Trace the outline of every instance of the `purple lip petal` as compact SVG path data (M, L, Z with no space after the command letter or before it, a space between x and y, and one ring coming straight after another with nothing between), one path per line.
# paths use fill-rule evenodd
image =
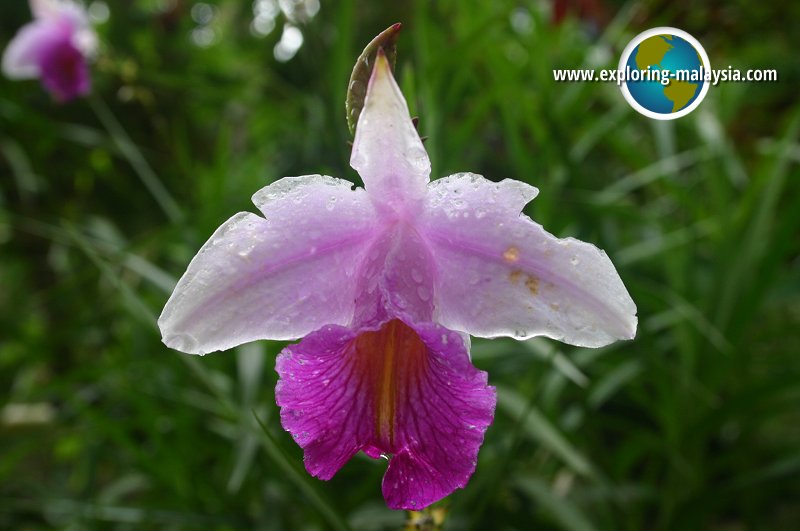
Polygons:
M570 238L557 239L520 212L524 203L535 195L536 189L509 179L496 184L474 174L460 174L436 181L431 185L424 216L420 223L421 230L426 236L439 270L449 272L438 276L437 322L449 328L484 337L509 336L524 338L542 335L580 346L599 347L620 339L632 339L636 329L636 308L607 255L593 245Z
M372 457L388 456L389 464L383 483L383 493L389 507L395 509L420 509L465 486L475 468L478 451L485 431L492 421L496 401L494 389L487 385L487 374L471 366L463 340L458 334L431 323L410 326L397 319L381 324L378 329L353 330L330 326L310 335L298 344L287 347L278 358L276 369L280 377L276 392L282 423L304 450L306 468L313 476L328 480L360 449Z
M281 180L261 190L254 199L267 218L247 213L237 214L219 228L198 253L177 285L158 320L165 344L181 351L200 354L229 348L256 339L296 339L327 324L348 324L353 316L357 282L356 271L374 230L374 209L363 190L352 190L349 182L321 176L306 176Z
M90 93L91 84L88 64L79 50L73 45L71 41L67 41L58 46L50 47L40 55L40 63L42 84L58 102L65 102Z

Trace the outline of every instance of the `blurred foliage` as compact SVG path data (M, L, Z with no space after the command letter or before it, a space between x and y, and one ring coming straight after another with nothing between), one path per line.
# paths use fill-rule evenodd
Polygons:
M549 3L512 1L321 2L259 2L259 20L247 1L117 0L92 5L103 45L94 69L95 96L59 107L33 82L0 81L0 387L0 529L400 529L414 517L386 510L378 490L385 463L357 457L327 484L310 478L302 469L301 452L279 425L273 392L276 376L271 367L281 344L264 342L198 360L163 348L154 322L176 279L211 232L235 212L252 208L247 199L259 188L285 175L321 173L352 179L344 107L346 85L357 54L374 35L396 21L404 22L396 70L433 160L434 177L462 171L526 180L542 191L526 211L553 233L595 242L610 254L640 310L637 340L592 351L548 341L474 341L473 360L499 389L498 410L470 484L441 504L445 529L688 530L798 529L800 520L800 171L797 42L800 5L713 0L686 6L672 2L556 2L566 17L555 22ZM680 26L704 43L714 67L778 68L779 84L721 84L693 114L673 122L654 122L632 111L613 84L556 84L552 68L614 68L625 43L642 30L659 25ZM25 1L15 0L0 5L0 46L30 17Z

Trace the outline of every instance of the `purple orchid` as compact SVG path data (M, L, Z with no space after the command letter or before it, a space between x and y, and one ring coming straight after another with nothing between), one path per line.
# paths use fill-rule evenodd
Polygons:
M571 238L557 239L520 212L538 189L513 179L496 183L468 172L429 182L430 162L384 54L379 52L368 84L364 106L358 121L350 165L363 177L365 189L353 188L350 182L320 175L284 178L258 191L252 199L265 216L240 212L220 227L194 258L158 319L165 345L184 352L202 354L259 339L304 339L285 348L276 361L280 380L275 391L283 426L304 450L306 470L327 481L357 452L390 460L383 482L383 495L392 509L420 509L465 486L475 468L478 451L494 415L496 396L484 373L470 363L468 334L483 337L509 336L522 339L541 335L582 346L596 347L635 336L636 307L606 254L594 246Z
M35 19L20 29L6 49L2 58L2 71L10 79L40 79L42 84L55 100L62 103L87 94L91 88L88 60L95 52L97 45L96 35L91 27L87 13L82 6L69 0L30 0L30 7Z

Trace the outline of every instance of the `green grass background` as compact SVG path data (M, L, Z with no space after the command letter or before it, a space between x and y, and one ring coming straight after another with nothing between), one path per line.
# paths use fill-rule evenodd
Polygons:
M212 1L215 42L206 48L191 42L193 1L109 0L110 20L98 26L103 46L94 68L95 96L63 106L54 105L36 82L0 82L0 529L200 529L233 530L400 529L407 515L386 510L378 488L386 463L357 456L329 483L318 482L303 471L301 452L280 426L274 399L274 359L283 344L261 342L200 359L181 355L162 346L155 321L175 281L212 230L237 211L254 209L248 198L261 187L284 176L321 173L360 181L351 168L343 104L350 70L363 45L390 23L404 22L396 74L426 137L435 177L466 171L530 182L542 193L525 211L555 234L593 241L609 253L639 308L638 338L597 350L574 348L544 339L474 341L473 361L499 390L499 405L470 484L447 499L446 529L503 530L791 530L800 528L800 228L798 5L714 0L683 5L673 2L581 2L583 14L554 23L549 3L513 1L323 2L315 17L298 23L305 43L290 62L276 62L273 51L287 17L279 13L275 30L261 39L251 35L252 3L233 0ZM655 122L632 111L614 84L557 84L552 68L615 68L623 47L637 33L660 24L683 28L704 43L713 67L776 68L781 81L770 84L727 84L712 88L696 112L673 122ZM13 0L0 5L0 47L30 18L25 1Z

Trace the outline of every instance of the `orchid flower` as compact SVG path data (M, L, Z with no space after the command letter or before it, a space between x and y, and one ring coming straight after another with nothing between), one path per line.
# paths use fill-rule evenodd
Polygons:
M97 38L90 24L87 13L82 6L70 0L29 0L34 20L21 28L5 50L2 59L2 72L10 79L40 79L43 86L57 102L64 102L89 93L91 86L88 63L97 48Z
M204 354L259 339L302 340L285 348L275 363L280 378L275 392L283 426L304 450L304 463L310 474L327 481L357 452L389 459L382 487L389 508L420 509L465 486L475 468L478 450L493 419L496 397L485 372L475 369L469 358L469 336L529 338L542 335L575 345L597 347L634 336L637 322L635 306L607 255L594 246L571 238L557 239L520 212L538 190L517 180L492 181L467 172L429 182L430 162L384 53L377 53L356 131L350 164L363 178L365 189L355 188L348 181L317 175L284 178L258 191L252 198L265 217L240 212L221 226L193 259L158 319L165 345L182 352Z

